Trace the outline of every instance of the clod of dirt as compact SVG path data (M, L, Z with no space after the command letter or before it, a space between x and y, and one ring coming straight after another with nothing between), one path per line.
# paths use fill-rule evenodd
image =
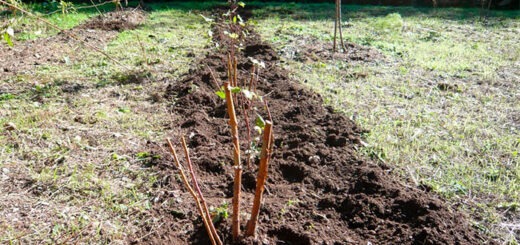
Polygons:
M459 92L461 91L461 88L456 84L452 84L446 83L440 82L442 83L438 83L437 88L442 91L446 91Z
M13 131L17 129L16 125L15 124L11 122L8 122L4 124L4 129L8 131Z

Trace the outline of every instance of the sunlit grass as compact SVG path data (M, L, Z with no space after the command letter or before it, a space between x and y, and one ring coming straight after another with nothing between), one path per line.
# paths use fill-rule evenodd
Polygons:
M355 120L370 132L364 136L369 146L361 150L366 156L393 166L402 177L419 185L426 185L473 215L474 225L507 241L515 241L515 231L506 229L504 225L520 220L515 210L501 207L500 203L510 203L520 199L520 122L516 114L520 113L518 98L520 71L520 46L517 39L520 22L518 12L494 12L487 22L479 22L478 10L456 9L420 9L408 8L345 6L345 36L347 41L376 49L387 58L371 62L345 62L338 60L328 60L299 62L286 59L286 65L292 72L295 79L303 82L323 95L326 102ZM331 46L333 30L333 6L294 4L257 10L257 28L265 39L281 50L287 48L306 49L295 45L297 39L317 39ZM276 11L289 13L275 18Z
M161 101L168 83L184 74L195 60L206 52L205 47L209 44L208 25L199 14L189 12L190 5L182 4L152 5L154 11L150 12L142 26L118 34L101 48L124 66L120 66L98 53L79 45L75 53L80 59L73 59L60 65L42 65L32 72L21 75L2 77L1 88L9 87L9 94L1 93L0 104L0 243L81 243L90 244L125 243L145 225L151 227L160 225L161 217L151 219L147 211L153 204L152 190L159 180L157 172L150 167L150 162L159 156L151 152L148 142L162 142L169 132L163 130L172 116L168 108L169 101ZM63 19L61 14L56 14L48 18L63 28L73 27L96 13L73 14ZM57 34L47 31L34 38ZM28 30L37 30L39 26L33 25ZM3 125L14 125L14 130Z

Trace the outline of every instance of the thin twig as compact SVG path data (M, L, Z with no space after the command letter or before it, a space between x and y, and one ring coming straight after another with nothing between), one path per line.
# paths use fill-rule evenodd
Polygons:
M253 92L252 87L253 89L252 85L253 87L253 82L255 71L255 66L253 65L251 69L251 73L249 85L249 91Z
M90 0L90 1L92 4L93 5L88 7L94 7L100 15L104 17L103 13L99 10L98 6L92 1L94 0ZM78 9L77 7L76 9Z
M218 90L219 88L220 90L220 86L211 68L207 65L205 66L209 69L210 73L211 76Z
M231 75L232 70L231 59L231 55L232 54L228 53L227 65L228 67L227 71L228 77L230 84L232 84L232 73Z
M148 65L149 65L149 62L146 51L143 44L142 44L139 34L135 33L137 34L135 34L139 44L142 52L145 59L145 64Z
M345 46L344 43L342 32L342 13L341 0L338 0L338 24L340 39L340 44L343 51L344 52L346 52L347 51Z
M181 180L182 179L185 186L194 199L196 203L197 208L202 219L208 234L213 245L218 244L215 240L220 240L217 233L217 239L215 239L215 235L210 227L210 223L212 226L212 223L211 218L206 217L206 216L201 203L197 195L189 183L188 179L178 158L178 156L170 140L168 138L167 140L170 151L172 154L174 158L175 163L180 172L181 176Z
M250 105L246 105L246 104L244 101L251 103L250 102L249 100L242 100L242 111L244 118L246 126L247 134L247 146L250 148L251 148L251 141L252 143L251 136L251 130L249 120L249 109ZM249 149L249 152L247 158L247 167L250 168L251 166L251 158L252 154L251 149Z
M205 216L213 237L215 239L216 243L217 244L221 245L222 243L214 226L212 222L210 213L208 208L204 197L200 189L192 164L189 154L189 150L188 148L184 137L181 137L182 144L185 154L185 156L188 166L194 187L197 192L199 197L199 201L201 202L204 213Z
M103 16L103 15L99 9L97 7L112 3L114 2L112 0L97 4L96 4L91 0L89 1L94 5L82 6L79 7L75 7L73 8L77 10L81 9L96 8L99 13ZM59 9L45 14L46 16L51 15L61 11L63 10Z
M272 116L269 108L267 100L264 100L264 105L266 110L268 114L268 117L269 121L273 122Z
M232 86L237 87L238 85L238 76L237 61L235 56L233 56L233 61L234 67L233 65L234 79L234 85Z

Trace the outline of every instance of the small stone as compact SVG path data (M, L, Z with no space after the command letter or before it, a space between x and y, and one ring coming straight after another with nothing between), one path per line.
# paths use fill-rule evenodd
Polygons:
M308 162L312 164L319 164L321 162L321 158L317 155L312 155L314 156L309 157Z

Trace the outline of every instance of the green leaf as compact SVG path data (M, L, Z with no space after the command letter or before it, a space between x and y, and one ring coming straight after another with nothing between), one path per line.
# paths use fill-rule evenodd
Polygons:
M10 100L15 98L15 96L14 95L9 93L4 93L6 94L0 94L0 101L5 101Z
M229 37L233 39L238 39L239 35L238 37L238 34L234 33L229 33Z
M6 41L9 46L13 47L14 45L11 39L11 37L6 31L3 35L3 39Z
M244 8L246 4L245 3L241 1L241 2L236 3L241 7Z
M218 91L217 91L214 93L222 99L225 99L226 97L225 92L222 90Z
M136 155L136 157L140 160L142 160L151 156L151 154L147 152L138 152Z
M241 92L241 88L239 87L231 87L230 90L232 93L240 93Z
M130 113L131 111L129 108L125 107L120 107L118 110L119 112L124 113Z
M256 126L263 130L265 127L265 121L261 116L257 114L257 117L255 123Z
M241 26L245 26L245 24L243 20L240 15L236 14L238 15L234 16L238 18L239 25Z
M120 156L116 153L114 153L111 155L113 160L119 160Z
M233 18L233 23L237 24L235 23L237 23L237 18L235 15Z

